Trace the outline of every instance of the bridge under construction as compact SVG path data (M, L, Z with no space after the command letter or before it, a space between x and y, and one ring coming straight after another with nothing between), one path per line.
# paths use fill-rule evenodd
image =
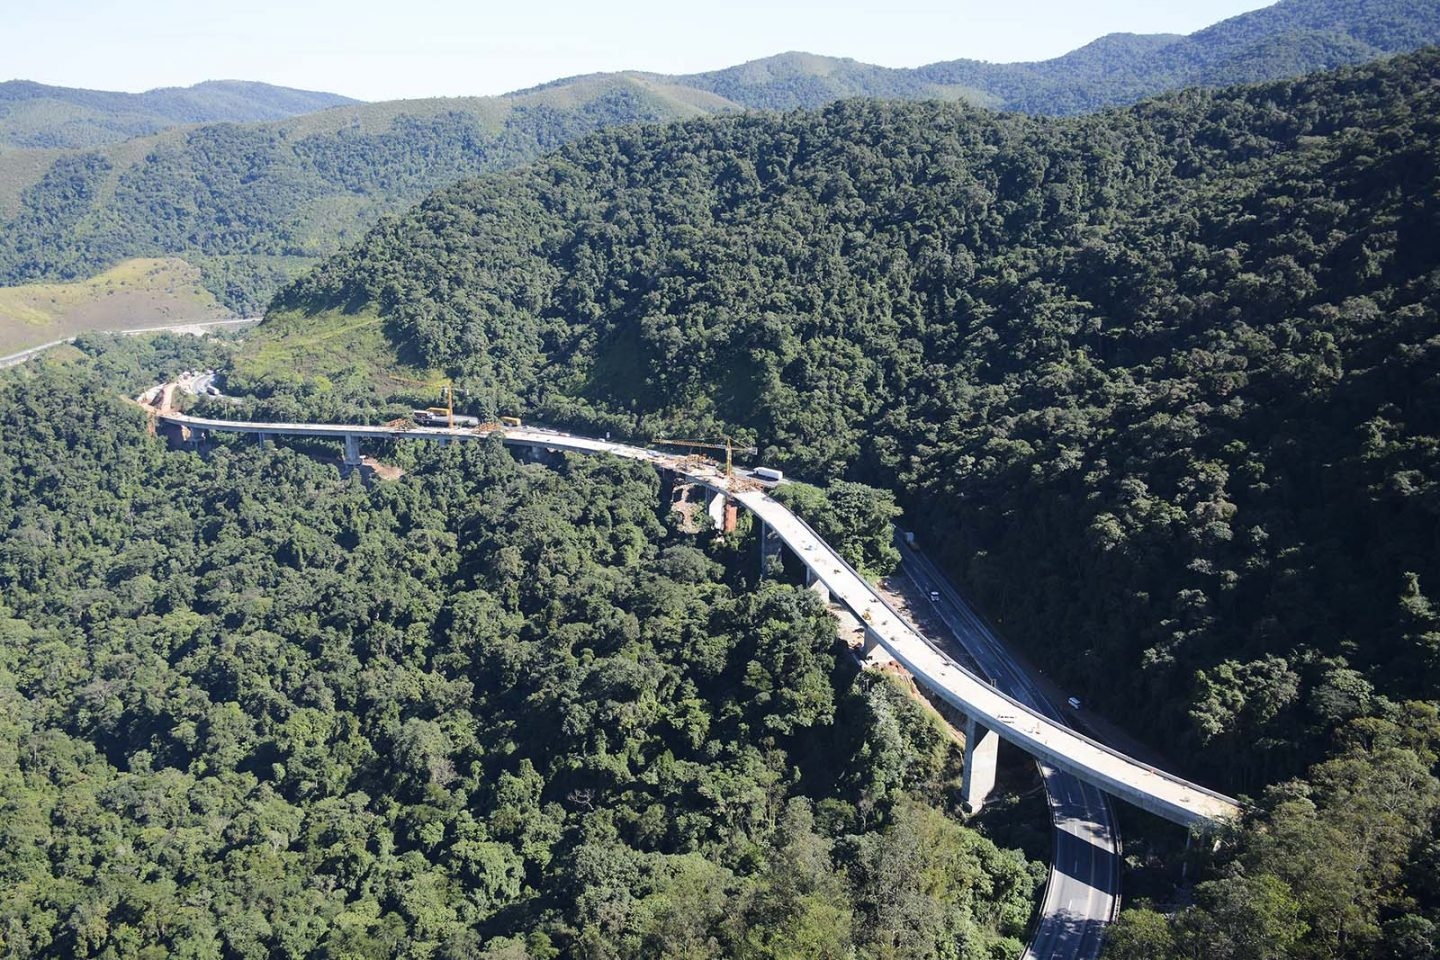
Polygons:
M169 408L170 393L159 387L140 398L161 426L192 440L210 433L248 434L263 440L281 437L329 438L342 444L344 464L351 469L361 464L361 446L365 441L411 439L443 443L479 440L498 432L505 444L535 451L615 456L650 463L751 512L761 522L761 550L767 554L785 548L805 567L807 583L863 623L866 651L881 647L912 674L916 681L967 717L964 799L972 809L979 808L995 781L996 737L1110 795L1182 826L1202 828L1238 817L1239 802L1105 746L1009 696L934 647L823 539L746 473L652 449L533 427L475 428L252 422L188 416Z

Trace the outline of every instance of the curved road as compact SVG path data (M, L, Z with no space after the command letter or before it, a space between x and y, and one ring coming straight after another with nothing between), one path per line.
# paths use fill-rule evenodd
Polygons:
M1206 825L1235 818L1241 809L1235 800L1143 763L1073 730L1049 716L1008 695L937 650L884 601L875 588L802 521L762 489L752 489L749 476L735 490L719 466L685 463L681 458L650 449L530 427L504 429L501 436L506 444L560 451L621 456L671 470L734 500L763 521L839 602L863 620L880 645L917 678L963 713L1037 758L1163 818L1182 825ZM346 438L477 440L490 435L487 429L247 422L200 418L148 406L160 420L203 431L243 433L261 436L300 436Z
M1041 916L1022 960L1093 960L1099 955L1105 926L1113 919L1119 905L1120 857L1118 834L1109 802L1102 792L1072 775L1039 762L1054 827L1054 848ZM902 546L902 572L924 595L939 594L934 610L957 644L964 649L982 673L992 677L999 689L1060 724L1065 720L1013 658L986 622L972 609L933 563L918 551Z
M991 631L927 560L912 554L905 570L925 590L940 593L940 616L994 684L967 670L925 639L820 537L782 505L748 483L736 489L718 467L689 463L660 451L535 428L509 428L502 435L507 444L583 453L619 455L671 470L739 502L766 524L839 602L867 624L876 641L924 685L970 717L1035 756L1044 778L1055 828L1055 850L1040 921L1025 954L1026 960L1094 960L1101 947L1104 929L1119 904L1118 840L1106 793L1111 793L1186 827L1233 819L1241 810L1234 800L1144 764L1069 729L1056 711L1007 653ZM158 418L194 430L288 436L442 440L479 439L489 434L484 430L419 427L404 429L365 425L254 423L191 417L146 405ZM146 394L146 399L169 395L159 386Z
M115 333L128 336L167 332L196 335L204 335L213 327L235 326L259 323L260 317L183 322L179 322L162 326L117 330L113 331L103 330L92 331L98 333ZM44 343L4 356L0 356L0 369L23 363L57 346L75 342L76 335Z

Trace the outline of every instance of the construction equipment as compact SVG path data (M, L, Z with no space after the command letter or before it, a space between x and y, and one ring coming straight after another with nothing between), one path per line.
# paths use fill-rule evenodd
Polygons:
M454 428L455 424L453 382L448 378L442 378L430 381L415 380L391 375L389 379L397 382L424 387L439 387L445 406L428 407L421 411L415 411L417 421L429 421L443 417L446 428ZM418 416L425 413L426 417Z
M733 472L733 457L735 453L752 456L758 454L758 449L754 447L736 447L732 438L725 435L723 444L712 441L683 439L676 439L656 438L652 442L656 444L694 448L724 450L726 455L725 462L725 477L729 480L735 479Z

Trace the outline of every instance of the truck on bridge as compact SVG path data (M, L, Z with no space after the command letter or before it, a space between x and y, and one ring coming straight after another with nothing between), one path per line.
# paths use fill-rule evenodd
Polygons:
M411 418L416 425L421 426L444 427L477 427L481 424L477 417L450 413L446 408L427 408L425 409L412 411Z

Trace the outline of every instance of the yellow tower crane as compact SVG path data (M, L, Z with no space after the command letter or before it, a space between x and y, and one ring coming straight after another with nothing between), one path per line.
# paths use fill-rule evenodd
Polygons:
M758 449L752 446L744 447L736 446L732 438L725 436L722 443L703 440L655 438L652 443L663 445L705 449L724 450L726 455L725 464L725 477L729 480L733 479L733 454L738 453L752 456L758 454Z
M444 378L428 381L415 380L391 375L389 379L401 383L425 387L439 387L445 406L441 407L427 407L426 412L436 416L444 415L446 419L446 425L450 428L454 428L454 407L453 400L454 390L453 381L448 378Z

